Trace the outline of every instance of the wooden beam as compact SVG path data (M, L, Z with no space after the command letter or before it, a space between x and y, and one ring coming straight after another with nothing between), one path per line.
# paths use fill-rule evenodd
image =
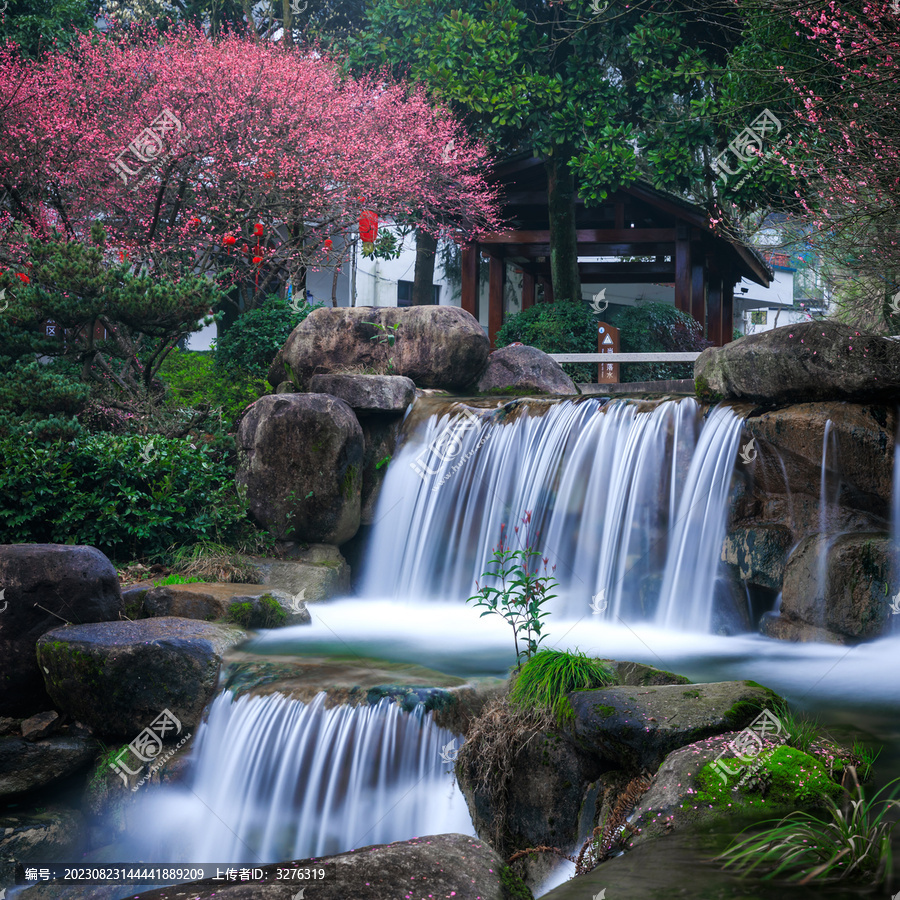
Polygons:
M683 226L678 226L675 244L675 305L677 309L690 313L691 303L691 247L687 229Z
M624 201L620 200L615 203L615 229L621 230L625 228Z
M502 326L504 311L503 307L505 274L505 264L502 259L492 256L489 262L489 284L488 335L492 349L494 348L496 335Z
M676 267L671 263L644 262L640 263L634 262L621 263L613 262L591 262L589 263L579 263L579 272L584 280L588 280L588 276L597 276L601 277L610 276L626 276L630 275L638 277L651 275L668 278L670 280L675 277Z
M522 278L522 298L521 307L522 311L530 308L534 305L535 299L535 275L525 269Z
M721 326L722 344L731 343L733 336L733 312L734 284L730 282L730 275L725 280L723 287L722 300L722 322Z
M579 242L578 249L579 256L674 256L674 242L637 242L633 243L625 242L599 244ZM539 244L515 245L492 245L497 248L497 255L503 255L511 259L525 258L532 259L543 256L549 256L550 249L549 245Z
M462 250L462 272L461 295L461 307L478 319L478 293L479 248L476 243L465 244Z
M672 228L647 229L635 228L624 228L620 229L580 229L575 232L578 243L590 243L605 244L619 242L637 243L660 242L671 242L676 240L676 230ZM509 230L481 235L478 240L482 245L499 244L550 244L550 230Z

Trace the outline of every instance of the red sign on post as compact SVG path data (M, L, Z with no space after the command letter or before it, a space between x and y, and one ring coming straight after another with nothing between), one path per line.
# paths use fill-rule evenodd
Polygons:
M616 353L619 349L619 329L602 322L598 326L598 353ZM598 383L619 383L619 363L598 363Z

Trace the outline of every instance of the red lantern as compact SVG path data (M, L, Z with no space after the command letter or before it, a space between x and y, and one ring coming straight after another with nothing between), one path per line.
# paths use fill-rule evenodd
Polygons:
M256 223L254 226L254 236L261 236L263 233L263 223Z
M26 284L30 283L30 277L23 273L17 273L17 277L24 283Z
M189 219L188 224L192 226L195 226L200 224L200 219L196 217L193 217Z
M226 235L223 240L223 244L227 246L233 246L236 242L236 237L232 235Z
M323 244L323 247L326 252L329 253L331 252L333 247L333 243L332 239L326 239Z
M373 243L377 240L378 226L378 215L373 211L369 210L361 213L359 221L359 229L360 239L365 243Z
M275 174L273 171L267 171L265 172L264 173L264 177L267 178L273 178Z
M119 251L120 261L124 263L125 259L125 252L121 250Z
M245 243L242 247L242 252L245 254L249 254L250 250L248 244Z
M258 265L259 264L263 261L263 257L258 256L254 256L256 257L253 257L253 263Z

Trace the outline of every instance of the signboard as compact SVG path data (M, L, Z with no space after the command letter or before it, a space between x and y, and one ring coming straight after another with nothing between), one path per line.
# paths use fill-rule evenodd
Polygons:
M598 326L598 353L614 353L619 351L619 329L602 322ZM599 363L597 383L619 383L619 363Z

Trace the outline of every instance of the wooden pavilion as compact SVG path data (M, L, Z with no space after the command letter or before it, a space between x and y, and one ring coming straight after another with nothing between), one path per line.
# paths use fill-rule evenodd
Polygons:
M675 306L691 315L702 326L704 335L718 347L732 340L734 287L743 277L767 288L774 275L762 256L750 247L712 233L706 211L700 206L640 182L610 194L603 205L588 207L576 196L576 220L578 257L622 257L616 262L578 262L582 283L631 284L674 284ZM540 158L522 155L497 165L489 179L500 187L504 216L516 226L511 230L488 234L462 248L462 307L478 318L479 278L479 253L489 259L488 332L492 345L504 319L504 293L507 265L523 271L521 309L534 305L537 284L543 287L543 300L553 302L550 274L550 243L546 169ZM653 257L652 261L628 261L628 257Z

